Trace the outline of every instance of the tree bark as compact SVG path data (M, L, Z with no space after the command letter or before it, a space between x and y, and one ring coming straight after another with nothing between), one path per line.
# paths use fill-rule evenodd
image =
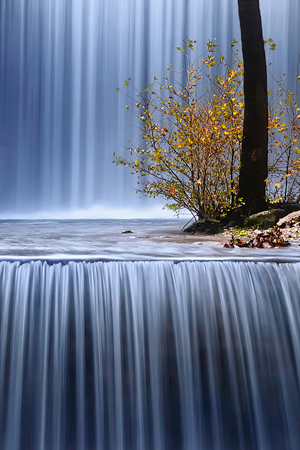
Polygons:
M244 91L245 107L241 161L239 184L239 197L242 197L245 204L243 209L247 213L252 213L265 210L265 191L268 168L268 118L267 75L265 54L260 11L259 4L259 0L238 0L238 5L241 34L242 49L244 64Z

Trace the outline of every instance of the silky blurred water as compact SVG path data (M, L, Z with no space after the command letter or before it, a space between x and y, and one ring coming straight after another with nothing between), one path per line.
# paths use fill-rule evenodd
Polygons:
M300 261L300 248L295 241L292 246L279 249L228 249L219 247L223 243L229 241L230 235L226 238L222 235L191 235L182 232L183 226L187 223L187 219L151 220L136 220L28 220L0 221L0 259L7 259L86 260L145 260L168 259L185 260L190 259L215 260ZM131 231L131 233L122 233L125 231Z
M30 263L0 262L0 450L298 450L300 446L300 263L284 264L249 262L132 262L73 262L53 264L38 261Z
M81 218L90 217L91 210L100 218L108 217L106 209L113 211L131 207L154 208L156 203L135 195L137 180L131 176L130 171L112 164L113 152L125 156L127 146L141 145L140 129L134 106L137 92L144 91L153 81L155 75L161 81L169 64L175 68L176 80L180 83L184 77L181 70L185 65L184 54L176 49L187 35L198 42L191 56L192 62L203 55L206 41L215 39L220 46L216 51L220 51L229 61L233 58L231 44L233 39L240 41L237 0L2 0L0 4L0 218L22 217L34 213L40 217L53 216L59 209L62 218L76 210ZM264 35L265 39L272 38L277 45L276 52L267 51L267 60L270 64L269 90L277 91L275 80L283 78L291 91L295 91L300 43L299 29L300 9L298 0L260 0ZM130 78L137 91L133 87L124 88L124 82Z

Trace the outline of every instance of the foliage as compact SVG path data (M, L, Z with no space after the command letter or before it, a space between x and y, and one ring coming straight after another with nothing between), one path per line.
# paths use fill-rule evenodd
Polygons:
M232 236L238 236L249 237L251 233L250 232L249 230L245 230L244 228L236 227L231 229Z
M291 245L287 240L285 240L279 227L274 227L273 229L262 232L257 233L254 237L247 241L244 241L238 238L236 238L233 234L228 244L226 244L223 246L229 248L236 247L261 248L284 247Z
M193 64L188 64L181 75L187 80L184 84L176 82L173 70L170 66L162 84L154 77L154 84L144 93L139 93L139 101L134 104L142 123L141 129L145 147L128 148L135 160L128 161L119 156L115 156L115 162L130 167L139 177L139 186L137 191L152 197L162 196L168 201L167 206L177 212L182 208L187 209L196 217L205 219L216 216L236 204L239 159L242 135L243 113L243 97L241 86L243 67L240 61L236 60L229 66L222 55L216 60L215 52L216 44L210 40L207 44L207 52L203 59ZM184 41L185 46L192 51L195 41Z
M297 103L297 89L295 94L288 90L282 81L278 82L279 89L276 95L277 100L274 107L270 101L269 116L269 150L270 158L269 173L267 181L267 197L274 202L282 201L286 202L290 202L299 200L300 177L300 147L299 143L300 133L300 110ZM300 76L297 76L298 82L300 82ZM274 93L270 92L270 96Z
M141 134L145 145L127 148L132 158L128 160L114 154L114 162L131 168L132 173L139 177L137 192L152 197L164 197L167 201L167 207L178 213L181 209L185 209L198 219L207 219L220 216L232 208L240 205L242 199L237 199L239 169L244 113L244 98L242 89L243 65L235 48L237 41L233 41L232 48L233 61L229 64L221 54L217 55L217 45L212 41L207 41L207 50L203 58L191 64L190 53L194 48L195 41L188 39L183 41L185 48L177 47L186 57L186 68L180 73L175 73L170 65L161 84L155 76L153 84L143 92L137 92L138 99L132 99L133 107L141 124ZM299 194L300 178L299 138L300 132L300 115L296 100L297 96L286 89L283 81L278 81L278 93L269 92L269 174L267 180L267 199L272 202L296 200ZM270 39L264 43L269 45L271 50L275 50L275 43ZM176 78L185 79L184 83L176 81ZM132 81L126 80L125 87L130 85Z

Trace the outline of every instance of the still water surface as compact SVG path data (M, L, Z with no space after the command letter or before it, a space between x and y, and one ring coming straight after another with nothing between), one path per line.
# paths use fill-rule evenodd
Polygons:
M0 259L38 259L57 260L66 259L81 260L85 259L94 260L145 260L168 259L189 260L193 259L208 260L237 260L246 259L280 261L300 261L300 248L295 244L288 248L263 250L259 249L227 249L219 246L225 240L224 236L210 236L188 235L181 231L187 219L154 220L137 219L135 220L20 220L0 221ZM130 229L131 233L121 233Z

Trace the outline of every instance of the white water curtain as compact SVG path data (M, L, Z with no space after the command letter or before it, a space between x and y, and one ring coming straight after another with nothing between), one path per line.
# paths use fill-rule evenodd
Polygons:
M118 207L154 205L153 201L149 203L135 195L135 181L128 170L115 167L111 161L113 153L124 154L129 139L133 144L139 142L139 129L135 116L125 109L129 99L116 91L130 78L138 90L143 90L150 84L154 76L162 77L169 63L179 70L183 65L182 54L175 49L187 35L198 41L195 52L195 58L203 53L206 40L216 38L222 52L228 57L232 38L240 39L236 0L1 0L0 7L0 211L11 216L34 212L66 210L91 208L96 205ZM298 56L300 50L299 27L300 12L299 3L294 0L261 0L264 34L265 38L272 37L277 44L277 51L268 53L267 59L272 63L271 70L275 77L286 72L289 86L294 90ZM124 93L136 95L129 87Z

